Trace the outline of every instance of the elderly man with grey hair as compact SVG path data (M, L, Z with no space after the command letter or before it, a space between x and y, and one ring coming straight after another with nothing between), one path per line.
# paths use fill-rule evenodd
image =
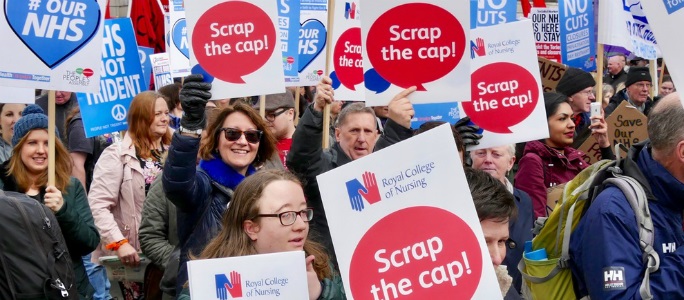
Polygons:
M673 93L663 98L649 114L647 128L650 140L633 146L621 167L623 174L634 178L644 187L653 224L653 247L659 257L660 264L658 270L650 274L650 283L644 283L650 290L653 299L684 299L684 232L682 228L682 212L684 208L684 127L684 110L678 93ZM578 298L589 295L591 299L635 299L645 297L645 291L640 291L645 272L648 272L639 240L639 227L633 210L620 188L609 186L594 199L572 235L570 242L571 268Z

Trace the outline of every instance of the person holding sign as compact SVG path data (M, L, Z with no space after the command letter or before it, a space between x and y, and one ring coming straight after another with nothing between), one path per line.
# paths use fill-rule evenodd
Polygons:
M180 261L176 290L180 294L183 285L188 279L186 263L190 254L198 254L222 228L221 218L233 196L233 192L239 183L257 171L257 167L261 166L276 154L275 139L261 116L250 105L237 101L234 106L223 108L214 121L209 124L201 144L200 137L205 127L206 117L205 108L211 96L211 84L203 81L203 75L194 74L185 78L183 87L180 93L180 101L184 112L179 130L174 133L163 174L162 181L166 197L175 204L178 212L178 241L181 246ZM195 167L197 156L201 157L199 168Z
M568 101L568 97L558 93L544 93L545 106L549 131L549 138L543 140L528 142L525 147L515 179L515 187L529 194L533 205L535 218L547 216L547 189L563 184L572 179L589 165L583 159L584 153L572 147L575 135L575 124L572 118L573 111ZM593 136L597 141L601 149L602 157L607 158L615 157L610 148L610 143L607 133L607 125L603 116L596 116L591 119L597 121L590 126Z
M71 176L71 162L69 154L59 138L55 138L55 185L47 186L48 168L48 118L40 107L36 105L29 105L23 111L22 116L14 126L14 135L12 139L13 148L13 155L9 160L2 164L2 171L0 175L0 188L5 191L24 193L42 203L53 211L63 234L69 253L76 278L72 282L76 282L80 299L92 299L94 290L90 283L81 257L90 253L97 247L100 241L100 237L95 226L85 191L79 180ZM25 249L30 252L35 249Z
M99 263L99 257L114 255L118 257L123 265L134 267L138 266L140 262L138 233L144 200L151 184L161 172L163 163L162 158L165 154L171 139L167 104L162 95L152 91L146 91L134 96L127 115L128 129L123 141L110 146L104 150L96 164L88 197L95 221L103 240L102 246L92 253L92 262ZM131 282L121 282L122 289L129 299L139 299L144 297L142 284Z
M315 216L312 227L321 237L324 246L332 254L334 250L317 182L316 176L354 160L368 155L374 151L388 146L411 137L413 133L410 127L411 118L415 115L412 104L407 97L417 89L412 87L405 90L396 95L389 103L389 119L385 126L383 135L378 138L378 129L375 115L372 108L366 107L361 103L353 103L341 110L336 121L335 133L336 141L330 148L324 151L321 147L323 136L323 108L334 101L334 90L332 86L332 80L324 75L317 87L314 103L307 108L294 134L292 146L287 158L288 169L301 176L302 180L307 183L305 187L305 193L310 204L314 209Z
M308 207L300 181L290 172L282 170L267 170L248 177L236 188L234 197L223 218L221 231L209 242L197 259L220 258L303 250L306 254L306 267L310 300L338 300L346 299L344 288L339 275L335 273L323 246L308 239L309 223L314 217L312 208ZM189 290L185 289L178 300L189 300Z
M22 111L27 106L24 104L0 103L0 132L1 136L0 143L0 162L7 161L11 156L13 148L11 143L14 131L14 126L21 116Z

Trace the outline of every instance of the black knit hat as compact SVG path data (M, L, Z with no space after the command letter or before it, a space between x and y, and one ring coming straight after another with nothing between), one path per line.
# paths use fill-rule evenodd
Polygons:
M626 88L633 84L637 82L644 81L652 82L652 77L651 77L649 69L646 67L631 67L629 70L625 84Z
M556 87L556 91L569 97L589 87L592 87L596 85L596 83L592 75L589 73L577 68L568 68Z

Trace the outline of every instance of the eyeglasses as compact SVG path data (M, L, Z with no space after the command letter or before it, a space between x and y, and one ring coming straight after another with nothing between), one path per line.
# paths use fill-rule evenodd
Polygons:
M581 91L577 93L582 94L583 94L588 97L595 95L595 94L593 90L588 90L586 91Z
M272 122L276 119L275 118L289 110L289 108L281 108L283 109L278 112L274 111L275 112L266 113L265 118L267 121Z
M259 214L254 218L263 217L279 217L280 223L284 226L288 226L293 225L296 221L297 216L300 216L304 222L310 222L313 218L313 208L309 208L299 211L288 211L277 214Z
M219 132L223 131L225 138L229 141L235 141L239 140L242 135L244 134L246 141L252 144L259 143L263 133L261 130L249 130L243 131L238 129L232 128L220 128Z
M643 89L645 88L650 89L652 86L652 84L648 83L638 83L636 84L635 84L638 88Z

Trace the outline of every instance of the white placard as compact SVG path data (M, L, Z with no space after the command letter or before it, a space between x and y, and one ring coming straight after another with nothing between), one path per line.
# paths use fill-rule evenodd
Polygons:
M12 87L0 86L0 95L3 95L0 103L10 103L27 104L31 104L35 103L36 96L35 95L35 89L27 88L18 88Z
M185 11L183 4L184 0L170 0L169 7L169 39L167 51L169 54L169 58L171 69L171 73L173 77L184 77L190 74L189 47L189 42L187 34Z
M365 88L363 84L363 66L360 21L360 12L361 10L359 1L346 2L342 1L335 2L334 17L334 24L332 30L332 47L330 63L328 69L330 72L329 76L333 79L333 86L335 90L335 98L339 100L350 101L363 101L365 98Z

